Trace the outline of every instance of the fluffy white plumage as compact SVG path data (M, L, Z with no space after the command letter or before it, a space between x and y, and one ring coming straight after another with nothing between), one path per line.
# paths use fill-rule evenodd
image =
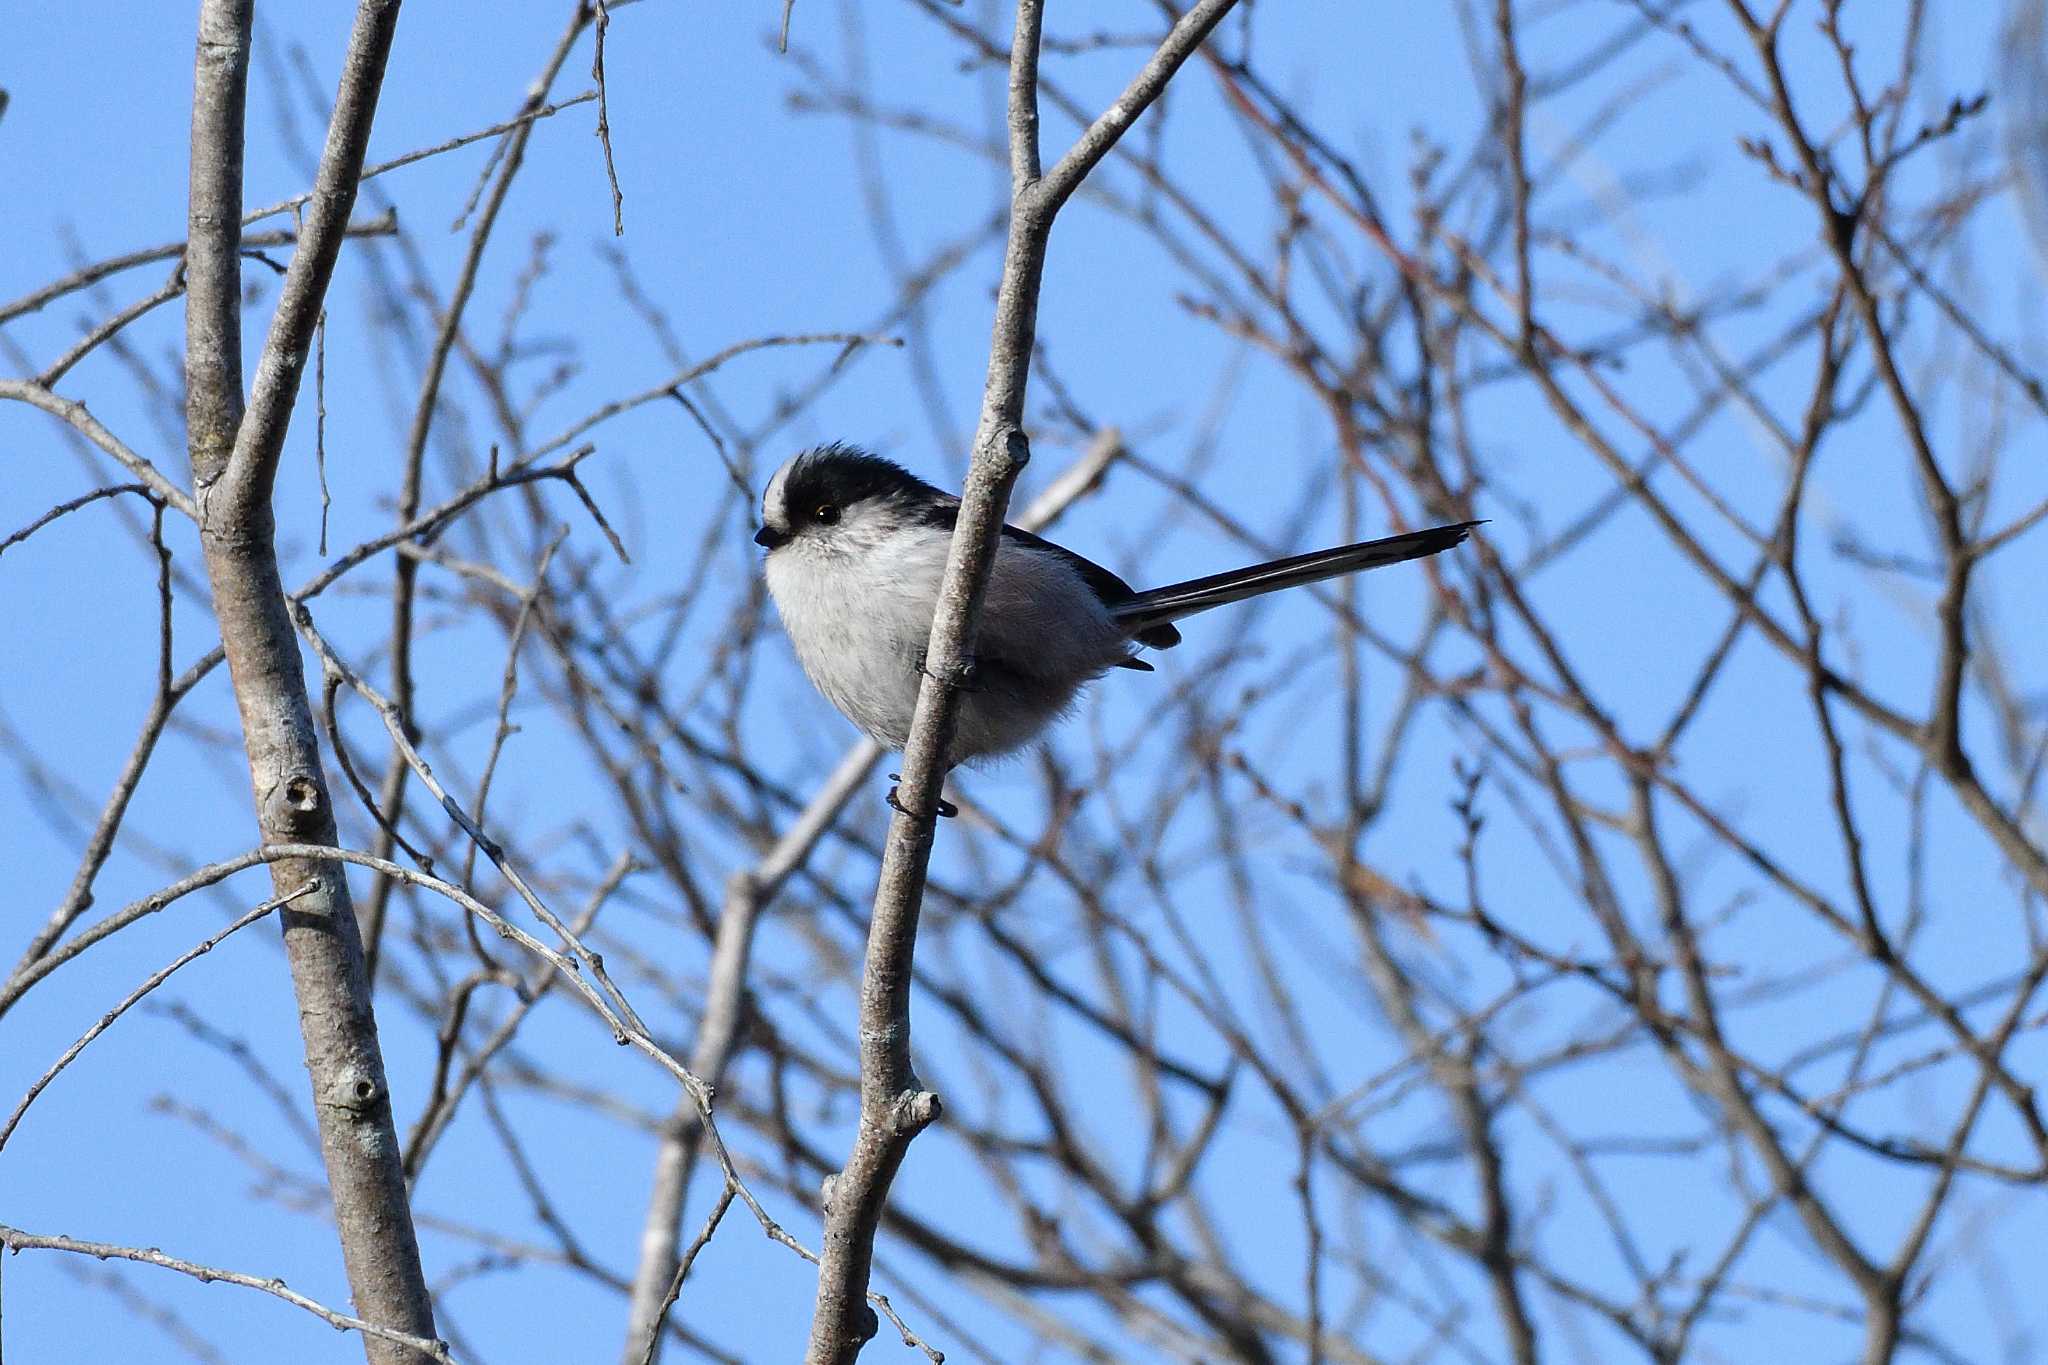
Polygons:
M885 498L868 498L840 507L828 534L800 532L806 509L786 506L787 463L770 482L763 504L764 526L792 537L766 559L766 581L800 663L816 688L859 728L885 745L901 749L908 736L951 532ZM950 759L954 764L998 757L1024 745L1071 705L1080 686L1132 655L1132 643L1075 567L1056 554L1007 540L1000 546L984 601L977 642L977 687L960 698Z

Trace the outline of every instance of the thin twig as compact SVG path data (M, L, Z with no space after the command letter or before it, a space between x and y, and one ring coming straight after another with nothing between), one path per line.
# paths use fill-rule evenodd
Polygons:
M40 383L27 380L0 380L0 400L20 401L41 409L64 421L139 479L158 497L189 517L197 519L197 509L192 497L124 443L88 412L84 403L62 397Z
M367 181L394 170L494 137L547 118L565 110L598 99L598 91L589 90L570 98L531 109L503 122L367 167L360 176L360 181ZM314 198L316 191L310 191L245 213L242 220L245 225L302 207ZM244 237L245 244L254 239Z
M607 0L594 0L594 48L591 74L596 83L598 107L595 135L600 143L612 201L615 237L623 237L622 205L623 199L615 169L608 117L608 96L605 69L605 47L610 18Z
M920 674L917 701L870 921L860 997L861 1108L858 1131L827 1206L824 1259L806 1365L850 1365L876 1329L865 1303L876 1236L890 1185L912 1140L939 1115L939 1098L921 1086L911 1063L910 990L915 946L959 692L969 679L976 626L1012 488L1030 453L1023 425L1040 287L1051 230L1061 207L1232 7L1235 0L1204 0L1181 15L1150 60L1048 173L1039 176L1038 45L1043 16L1043 0L1018 0L1009 77L1009 117L1012 209L982 409L970 467Z
M173 1257L159 1250L33 1233L0 1223L0 1245L12 1254L25 1250L54 1250L106 1260L115 1259L150 1265L184 1274L205 1283L227 1283L264 1292L318 1317L337 1330L348 1330L405 1348L446 1365L456 1365L446 1341L416 1336L333 1310L315 1300L289 1289L282 1279L244 1274Z
M168 280L158 290L111 316L87 333L70 349L39 374L35 382L49 389L83 358L147 313L184 292L185 274L182 261L173 270Z
M735 1197L736 1189L729 1183L723 1186L702 1228L678 1260L673 1276L660 1304L640 1358L642 1365L652 1365L660 1342L660 1331L669 1311L678 1301L683 1284L696 1257L708 1243Z
M198 957L206 954L231 935L314 890L318 884L317 879L285 894L262 903L153 974L106 1013L68 1048L33 1084L0 1129L0 1149L4 1147L28 1109L59 1073L126 1012L180 969Z
M37 532L62 517L100 500L127 494L134 494L142 497L154 507L161 508L163 503L148 486L138 483L129 483L102 487L58 504L19 530L0 540L0 554L4 554L8 549L27 540Z

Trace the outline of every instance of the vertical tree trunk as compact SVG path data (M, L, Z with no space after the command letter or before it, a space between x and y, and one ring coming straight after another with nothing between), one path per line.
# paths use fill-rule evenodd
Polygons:
M312 204L260 364L254 399L245 411L242 395L239 258L243 137L252 0L202 0L195 70L189 222L186 378L188 435L204 557L244 735L261 838L267 843L337 844L338 833L306 690L297 633L278 567L270 496L300 374L355 193L399 5L393 0L366 0L359 9ZM358 927L339 863L291 859L270 864L280 894L313 884L281 917L335 1218L357 1313L371 1322L425 1338L435 1331L408 1203ZM424 1359L399 1343L366 1337L365 1352L380 1365Z

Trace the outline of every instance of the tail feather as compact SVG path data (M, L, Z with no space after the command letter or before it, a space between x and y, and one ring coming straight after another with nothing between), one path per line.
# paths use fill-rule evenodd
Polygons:
M1465 541L1475 520L1300 555L1137 593L1111 607L1113 615L1129 634L1142 640L1147 631L1171 630L1169 623L1215 607L1284 589L1439 553Z

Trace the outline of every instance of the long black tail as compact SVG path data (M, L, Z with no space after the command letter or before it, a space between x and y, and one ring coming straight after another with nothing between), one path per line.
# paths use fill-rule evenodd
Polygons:
M1439 553L1464 541L1477 520L1427 529L1282 559L1138 593L1112 607L1112 614L1134 638L1141 638L1174 621L1222 605L1284 589Z

